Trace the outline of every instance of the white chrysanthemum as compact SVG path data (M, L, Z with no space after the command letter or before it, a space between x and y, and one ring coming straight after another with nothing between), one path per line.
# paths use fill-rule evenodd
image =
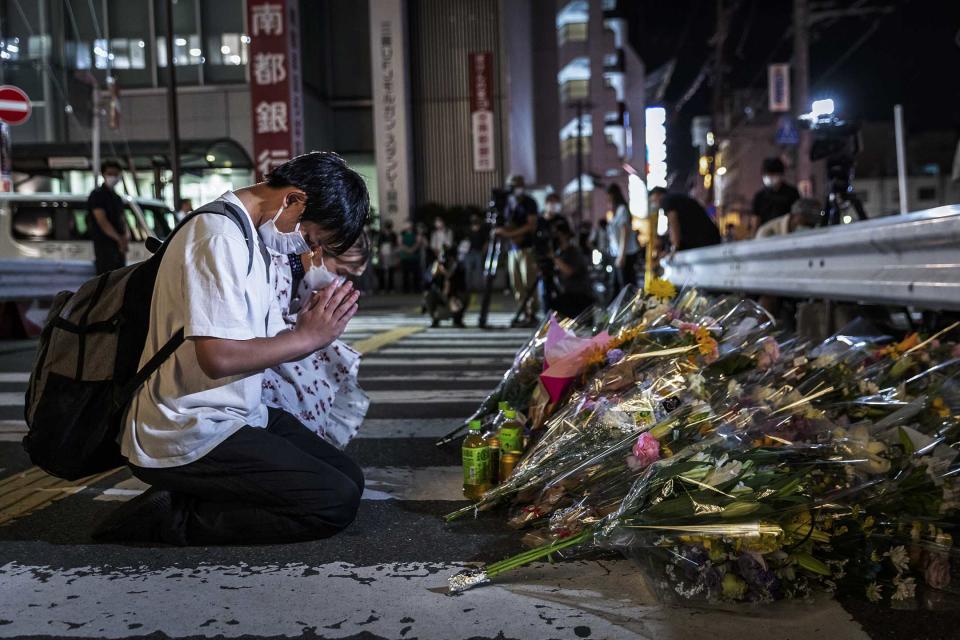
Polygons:
M915 595L916 586L914 577L904 578L898 575L893 581L896 591L891 597L894 600L904 600L913 599Z
M879 602L882 598L882 586L876 582L871 582L866 588L866 596L869 601L874 603Z
M900 545L892 548L883 554L885 557L889 557L891 562L898 574L902 573L908 569L909 563L909 557L904 546Z

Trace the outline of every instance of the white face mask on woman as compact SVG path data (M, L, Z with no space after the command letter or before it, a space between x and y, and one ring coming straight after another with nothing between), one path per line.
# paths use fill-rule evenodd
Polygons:
M311 250L309 245L300 231L300 223L298 222L294 230L290 232L281 232L275 224L284 211L284 206L281 207L276 216L261 226L258 231L263 242L270 249L284 255L309 253Z
M332 284L342 282L343 278L328 270L323 263L322 258L319 266L313 265L305 271L303 278L304 283L311 291L317 291L325 288Z

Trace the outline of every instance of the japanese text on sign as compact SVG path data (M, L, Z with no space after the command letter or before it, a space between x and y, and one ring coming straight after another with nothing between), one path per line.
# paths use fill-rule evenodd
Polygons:
M248 22L250 26L250 85L254 156L258 179L290 158L303 152L302 93L300 73L299 38L297 2L290 0L248 0Z
M474 172L494 171L495 167L494 156L494 127L492 89L493 85L492 70L492 54L488 52L469 53L470 98Z

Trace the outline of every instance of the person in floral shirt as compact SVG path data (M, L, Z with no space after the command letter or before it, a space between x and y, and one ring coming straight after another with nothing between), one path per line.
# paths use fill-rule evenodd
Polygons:
M369 398L359 386L357 379L361 355L344 342L337 341L299 361L281 364L266 371L263 380L263 400L268 406L282 409L295 416L305 425L334 446L343 449L357 433L367 413ZM301 299L306 300L312 292L346 276L360 276L369 262L370 239L364 234L351 249L338 257L319 253L287 256L270 252L275 268L274 294L284 315L284 321L290 328L294 327Z

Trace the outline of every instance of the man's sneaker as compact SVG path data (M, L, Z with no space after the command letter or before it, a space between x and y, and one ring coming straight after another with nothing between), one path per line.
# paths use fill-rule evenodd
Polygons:
M109 514L97 524L92 534L94 540L100 542L162 542L162 528L165 523L170 522L173 506L172 494L168 491L151 487L147 491L131 500Z

